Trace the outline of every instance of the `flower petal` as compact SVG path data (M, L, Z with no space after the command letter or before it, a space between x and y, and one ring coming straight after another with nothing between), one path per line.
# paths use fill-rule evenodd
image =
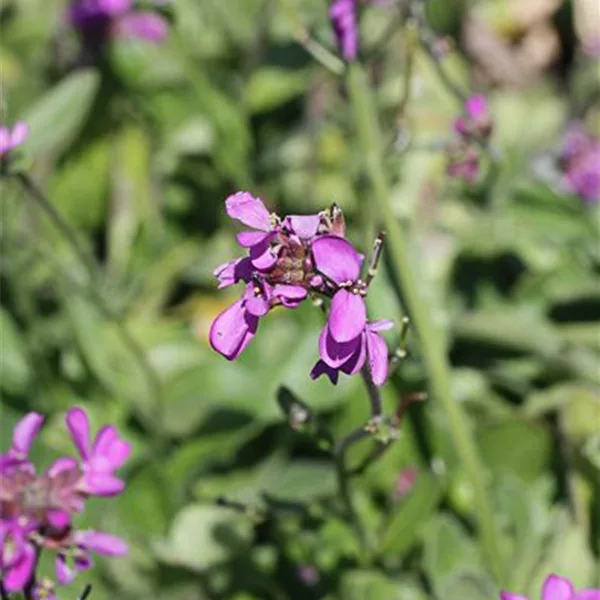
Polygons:
M312 245L312 251L316 268L322 273L335 282L339 284L357 280L359 276L363 258L348 241L340 237L331 235L326 235L315 240Z
M355 351L345 363L340 367L343 372L349 375L353 375L359 372L364 365L367 357L366 346L364 339L364 334L359 337L360 342Z
M500 596L501 600L529 600L529 598L520 595L514 594L505 591L501 591L503 592L500 592Z
M82 546L88 550L100 554L110 556L125 556L128 552L128 546L122 539L116 536L106 533L91 531L83 531L75 534L75 540L77 544Z
M331 303L328 326L332 336L337 342L347 342L359 336L366 326L366 308L364 300L361 296L349 292L345 289L340 289L334 296Z
M333 368L329 366L323 361L319 360L315 365L311 371L310 376L313 380L324 374L327 375L331 382L335 385L337 384L339 378L339 374L338 370Z
M44 421L43 415L34 412L30 412L18 422L14 429L11 453L21 458L25 458L27 456L32 444Z
M60 585L67 585L73 582L76 576L75 571L69 567L66 557L62 554L58 554L55 560L55 570L57 579Z
M252 275L252 265L250 259L247 257L243 257L220 265L213 271L213 275L219 279L219 290L235 284L241 281L249 282Z
M271 230L271 220L270 215L264 204L260 198L256 198L248 192L238 192L226 198L226 211L229 217L238 220L245 225L252 228L267 232Z
M86 459L90 456L90 428L88 416L84 410L78 407L76 407L67 411L66 420L66 424L72 436L73 441L81 456Z
M115 29L117 35L125 38L145 40L152 43L157 44L164 42L168 35L169 31L169 24L163 17L151 12L132 12L118 19Z
M54 478L63 473L78 468L78 464L77 460L71 457L62 457L55 460L48 469L47 473L50 478Z
M377 386L382 386L386 381L388 373L388 349L385 340L379 335L373 331L367 330L366 335L366 343L370 370L373 383Z
M600 589L588 589L586 590L582 590L576 594L573 600L600 600Z
M308 293L307 289L301 286L296 285L278 284L273 287L273 297L278 298L283 306L290 308L295 308L307 297Z
M36 562L36 553L34 547L27 542L24 546L18 561L15 562L3 575L2 581L7 592L18 592L22 591L24 587L30 580L34 571Z
M377 332L383 331L391 329L394 325L394 322L390 320L379 320L373 321L368 323L366 327L368 331Z
M271 250L270 246L271 234L269 234L259 243L251 247L249 252L251 261L252 267L260 271L268 271L275 265L277 258Z
M29 126L24 122L20 121L15 124L12 131L11 136L10 143L12 149L20 145L25 141L29 134Z
M236 234L237 241L242 247L249 248L253 247L262 243L269 238L271 234L267 232L259 231L243 231Z
M320 223L321 217L318 215L294 215L286 217L285 222L286 227L300 238L303 239L308 239L312 238L316 235Z
M82 490L84 493L95 496L110 497L116 496L124 490L125 486L123 481L110 473L102 472L95 472L93 471L86 474L83 481Z
M233 360L238 357L241 352L249 342L255 333L258 326L258 318L246 315L246 311L243 306L244 300L240 299L220 314L213 323L210 330L209 339L211 347L229 360Z
M542 600L572 600L575 591L573 586L569 580L565 578L552 574L548 576L543 585L542 592Z
M327 325L322 331L319 340L319 353L322 360L329 366L333 368L338 368L350 359L362 342L360 335L348 342L342 343L335 340L331 334Z

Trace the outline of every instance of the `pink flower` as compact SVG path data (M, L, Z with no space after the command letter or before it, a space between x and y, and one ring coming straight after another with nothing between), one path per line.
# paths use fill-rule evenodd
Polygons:
M90 428L88 416L81 408L76 407L68 411L66 418L66 424L72 436L73 441L79 452L82 459L83 477L79 487L85 494L101 496L111 496L119 494L124 488L124 482L113 474L124 464L131 452L131 445L120 438L115 426L105 426L98 432L92 446L90 436Z
M464 137L479 137L483 139L489 137L492 131L493 124L489 109L487 98L480 94L472 94L465 102L464 110L465 116L458 117L454 122L454 128L455 132Z
M6 157L13 150L24 143L29 134L29 129L26 123L18 121L11 130L8 126L0 125L0 160Z
M357 58L359 45L358 16L357 13L357 0L333 0L330 6L329 12L329 16L336 38L338 46L344 60L349 62L353 61Z
M573 585L568 579L552 574L546 578L543 586L541 600L600 600L600 589L589 589L576 592ZM503 591L500 595L501 600L529 600L524 596Z

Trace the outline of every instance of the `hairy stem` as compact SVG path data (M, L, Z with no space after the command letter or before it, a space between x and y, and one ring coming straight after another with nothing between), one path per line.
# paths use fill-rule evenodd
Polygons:
M446 346L441 333L435 326L427 306L427 300L422 297L415 276L416 267L412 263L405 233L393 212L389 200L390 196L387 178L383 168L382 144L375 103L365 73L359 64L353 64L349 70L347 82L352 103L359 144L366 170L370 180L376 205L388 235L387 239L391 268L401 287L409 315L419 337L430 380L433 397L439 401L446 415L457 451L463 463L474 490L479 531L491 571L499 582L503 581L504 567L490 501L486 487L485 471L481 462L463 410L451 395L451 375L446 353Z

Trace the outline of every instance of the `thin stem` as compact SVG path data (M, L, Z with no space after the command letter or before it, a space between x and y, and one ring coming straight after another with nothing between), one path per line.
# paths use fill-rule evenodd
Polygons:
M368 287L376 274L381 256L383 245L385 238L385 232L380 232L375 240L372 251L368 269L365 279L365 283Z
M90 595L92 591L92 586L91 584L87 584L79 598L79 600L86 600Z
M314 59L335 75L339 76L343 73L346 67L344 62L340 58L311 36L307 28L301 22L294 6L289 0L278 0L280 5L293 29L293 37Z
M389 201L390 195L386 175L383 169L383 162L381 136L375 106L366 76L360 65L354 63L349 70L348 83L362 156L373 190L374 199L388 235L388 243L391 268L395 277L401 286L408 310L420 340L431 383L433 395L440 403L446 415L455 446L474 489L479 530L491 570L499 582L504 581L504 567L491 506L486 487L486 477L463 408L453 399L451 391L451 375L446 353L446 346L441 333L434 324L427 308L427 300L423 298L417 283L405 233L394 214Z
M365 384L369 396L371 407L371 415L373 419L377 419L381 417L382 413L382 406L380 390L373 382L370 371L366 365L361 370L361 375Z

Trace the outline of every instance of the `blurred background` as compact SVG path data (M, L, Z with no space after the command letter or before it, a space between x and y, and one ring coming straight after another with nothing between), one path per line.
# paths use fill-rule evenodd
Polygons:
M280 213L315 213L335 201L345 210L349 238L364 252L371 246L363 220L371 199L343 79L328 72L296 41L307 33L335 53L326 0L186 0L136 2L135 9L159 14L169 34L157 43L113 27L98 37L67 19L67 4L56 0L3 0L1 8L1 122L27 121L32 132L14 161L30 175L65 222L61 230L13 177L1 181L1 443L7 449L14 424L28 410L45 412L49 420L32 454L43 464L72 449L63 431L64 411L77 402L88 410L95 425L114 423L135 446L125 472L127 492L87 513L83 521L123 536L132 545L128 558L103 561L59 597L74 600L86 581L94 584L91 600L242 600L283 599L482 600L498 597L474 532L474 491L456 454L451 429L434 397L411 407L399 438L388 452L352 483L359 515L377 542L378 560L365 567L352 528L325 510L337 493L333 465L313 441L291 429L276 400L282 385L309 406L338 439L368 419L369 402L360 378L343 377L339 385L309 379L323 317L313 306L271 313L243 357L232 364L210 349L206 336L212 319L239 295L237 288L217 292L212 269L237 255L233 225L224 214L224 197L248 189ZM428 52L404 17L407 2L365 1L361 5L361 47L375 90L386 143L385 167L394 183L391 200L396 217L411 228L411 252L419 264L419 282L435 322L448 332L453 397L467 412L487 475L510 578L505 587L537 597L540 583L550 570L572 578L579 587L600 586L600 290L599 204L567 184L571 166L565 158L565 137L576 120L590 137L600 132L600 8L596 0L430 0L425 7ZM455 119L464 110L451 85L487 95L493 130L475 182L449 176ZM382 393L391 408L401 394L425 391L428 384L416 335L409 334L408 352ZM383 267L369 296L370 315L402 322L394 282ZM371 448L366 442L351 449L351 462L359 463Z

